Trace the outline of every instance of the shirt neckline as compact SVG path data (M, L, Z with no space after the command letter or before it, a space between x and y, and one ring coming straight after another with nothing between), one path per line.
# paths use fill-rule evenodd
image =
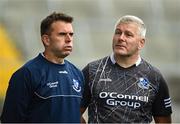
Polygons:
M110 59L113 64L116 64L117 63L114 57L114 53L113 52L110 56ZM142 60L140 56L139 55L138 59L134 65L137 66L141 63L141 59Z

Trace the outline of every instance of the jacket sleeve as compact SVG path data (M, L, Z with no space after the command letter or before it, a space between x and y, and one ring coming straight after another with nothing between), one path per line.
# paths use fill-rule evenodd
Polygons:
M13 74L9 82L9 85L6 94L5 100L1 117L1 121L2 123L7 122L25 122L27 118L28 110L28 106L30 101L31 95L31 83L30 74L26 68L23 67L21 68Z

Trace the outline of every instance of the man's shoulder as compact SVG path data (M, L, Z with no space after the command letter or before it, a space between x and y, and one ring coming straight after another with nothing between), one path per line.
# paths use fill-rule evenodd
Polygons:
M142 70L146 71L148 74L150 76L155 79L155 77L159 77L156 79L162 78L162 74L160 70L156 67L145 60L142 60L142 67L141 65Z
M42 57L41 59L42 56L39 55L27 61L19 70L23 70L29 72L33 72L33 73L39 70L43 70L44 68L44 66L42 65L44 65L42 61Z
M105 57L95 60L89 63L89 65L97 65L105 63L108 61L110 57L109 56L105 56Z
M65 60L65 63L69 68L79 71L81 70L77 67L79 66L77 66L71 62L67 60Z
M37 64L40 62L41 55L39 53L39 55L27 61L24 65L25 67L29 67Z

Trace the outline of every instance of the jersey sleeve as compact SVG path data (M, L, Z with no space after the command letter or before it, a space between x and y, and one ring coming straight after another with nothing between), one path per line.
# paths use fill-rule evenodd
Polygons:
M91 95L89 85L89 65L87 65L82 71L84 75L85 82L84 87L83 98L81 103L81 107L83 108L87 108L89 104L91 99Z
M20 122L24 122L26 119L28 111L27 111L29 100L30 102L30 96L31 92L30 87L31 87L29 82L31 81L30 76L26 68L21 68L13 74L9 82L9 85L6 94L5 100L1 117L1 122Z
M163 77L162 78L162 74L160 78L159 89L157 95L153 104L153 109L152 107L153 115L154 116L167 116L171 114L172 113L171 100L169 93L167 84Z

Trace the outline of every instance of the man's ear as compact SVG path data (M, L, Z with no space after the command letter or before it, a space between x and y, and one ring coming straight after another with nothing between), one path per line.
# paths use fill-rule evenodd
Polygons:
M138 49L140 50L144 47L145 43L145 38L142 38L139 42Z
M45 46L49 46L50 42L49 37L47 34L45 34L41 36L41 39L44 45Z

